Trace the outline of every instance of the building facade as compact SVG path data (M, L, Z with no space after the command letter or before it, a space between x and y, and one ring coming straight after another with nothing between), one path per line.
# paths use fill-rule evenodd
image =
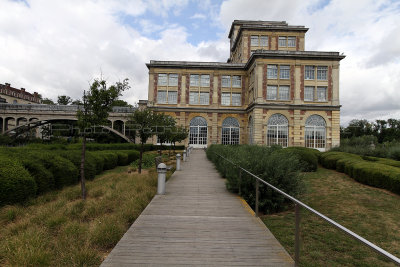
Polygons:
M203 147L213 144L254 144L309 147L325 150L338 145L340 141L339 63L345 56L335 52L305 51L305 34L308 29L303 26L293 26L283 22L234 20L229 33L230 43L230 58L225 62L151 61L147 65L149 70L148 107L157 112L161 112L173 116L179 125L186 126L190 131L187 143L195 147Z
M37 92L35 92L32 94L28 92L23 88L19 89L11 87L12 86L8 83L3 84L0 84L0 102L4 103L15 104L39 104L40 100L39 96Z

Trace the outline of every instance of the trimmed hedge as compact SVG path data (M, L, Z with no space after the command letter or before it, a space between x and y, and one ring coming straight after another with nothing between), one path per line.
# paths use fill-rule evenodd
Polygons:
M53 173L44 167L43 163L38 160L38 159L31 157L27 156L29 157L24 157L19 160L22 164L28 171L34 179L36 183L37 189L36 194L41 194L45 192L53 190L55 187L55 181Z
M35 196L37 187L34 179L24 167L19 162L10 159L4 156L0 156L0 206L19 202L23 202L31 197Z
M400 168L381 163L384 162L388 163L385 159L369 158L369 160L364 160L361 156L343 152L325 152L320 155L320 162L325 168L335 169L340 172L346 173L357 181L364 184L380 188L386 189L396 194L400 194Z
M239 181L239 170L230 163L215 154L215 152L225 157L258 176L262 179L293 196L297 196L301 191L303 186L299 173L302 169L297 155L291 150L282 149L279 147L267 147L247 145L232 146L218 145L211 145L207 150L207 156L215 165L217 169L227 180L227 186L228 190L237 193L239 189L239 182L241 189L241 195L247 202L250 206L255 207L255 179L243 172L242 173L242 182ZM285 210L292 202L260 182L260 187L259 210L265 213L270 213Z
M321 152L315 149L308 148L302 147L289 147L282 150L287 151L291 151L298 159L300 163L301 169L302 171L307 172L313 172L317 170L318 166L318 159Z
M86 180L93 180L97 172L96 159L92 154L86 152L85 157L85 167L84 171ZM73 150L75 151L62 151L57 153L62 157L67 159L72 162L79 172L79 175L80 175L81 157L81 151L77 150ZM78 180L80 180L80 176L79 176L78 175Z

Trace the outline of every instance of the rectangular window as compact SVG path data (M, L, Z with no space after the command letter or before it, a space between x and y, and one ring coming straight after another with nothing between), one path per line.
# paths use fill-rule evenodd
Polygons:
M207 92L200 92L200 105L208 105L209 103L209 93Z
M166 74L158 74L158 85L161 86L167 86L167 79L168 75Z
M195 75L190 75L190 86L199 86L199 75L193 74Z
M267 86L267 100L276 100L277 98L277 86Z
M328 70L327 66L318 66L317 69L317 80L327 80L327 70Z
M230 93L223 93L222 92L221 105L229 106L230 104Z
M286 47L287 45L287 38L285 37L279 37L279 44L278 42L279 47Z
M201 75L201 87L209 87L210 85L210 75Z
M231 87L231 77L229 76L222 76L222 87Z
M313 66L305 66L305 80L314 80L315 78L315 67Z
M277 69L277 65L268 65L267 68L267 78L270 79L277 79L277 73L278 73Z
M178 84L178 74L169 74L168 85L171 86L177 86Z
M296 47L296 37L288 37L287 41L288 39L287 45L288 43L288 47Z
M197 92L190 92L189 97L189 104L191 104L195 105L199 103L199 93Z
M259 46L259 36L251 36L251 46Z
M314 87L310 86L306 86L305 88L304 95L304 101L314 101Z
M280 86L279 89L279 99L282 100L289 100L289 88L291 87L287 86Z
M237 88L241 88L241 76L232 76L232 87Z
M158 91L157 94L157 103L162 104L166 104L167 102L167 91Z
M320 101L326 101L327 99L326 94L327 96L327 88L325 87L317 87L317 100Z
M167 98L168 104L177 104L177 91L169 91L168 94L168 100Z
M288 65L281 65L280 68L280 79L289 79L290 77L290 66Z
M268 36L260 36L260 46L264 47L268 47Z
M232 93L232 106L241 106L241 93Z

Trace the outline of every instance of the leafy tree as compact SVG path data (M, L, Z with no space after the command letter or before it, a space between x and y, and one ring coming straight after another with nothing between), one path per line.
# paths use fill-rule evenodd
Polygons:
M86 197L85 178L84 173L86 146L86 136L89 129L96 126L106 124L109 113L112 109L112 103L120 96L122 91L129 89L128 79L123 80L123 82L118 82L114 85L108 87L106 81L102 79L96 79L91 85L88 92L84 91L84 94L82 100L83 103L77 113L78 123L79 128L82 135L82 148L80 172L81 178L81 182L82 198L85 199Z
M52 102L52 100L48 98L45 98L41 100L41 102L42 104L53 105L55 104L53 100Z
M81 105L84 104L80 101L82 100L77 99L71 102L72 105Z
M61 105L67 105L71 103L72 102L72 98L68 96L62 95L60 96L58 96L57 101L58 104Z
M119 100L115 100L112 105L112 106L125 107L132 107L132 105L128 104L129 103L123 100L117 99Z
M171 140L173 129L176 123L174 118L168 115L164 115L163 113L158 113L157 116L157 136L162 147L164 143L165 143Z
M168 141L172 143L174 148L174 153L175 151L175 146L176 142L181 142L187 138L188 136L188 130L182 126L175 126L173 129L172 134L168 140Z
M157 124L160 120L160 115L156 114L152 111L148 109L136 109L130 116L127 124L131 132L135 136L139 137L141 145L140 148L140 152L138 168L138 172L141 173L142 166L142 162L144 146L148 139L156 134L156 128Z

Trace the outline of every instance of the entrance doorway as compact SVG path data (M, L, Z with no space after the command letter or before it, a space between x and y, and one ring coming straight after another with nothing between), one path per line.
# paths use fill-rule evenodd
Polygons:
M202 117L194 117L190 122L189 143L192 147L197 148L203 148L207 147L207 120Z

